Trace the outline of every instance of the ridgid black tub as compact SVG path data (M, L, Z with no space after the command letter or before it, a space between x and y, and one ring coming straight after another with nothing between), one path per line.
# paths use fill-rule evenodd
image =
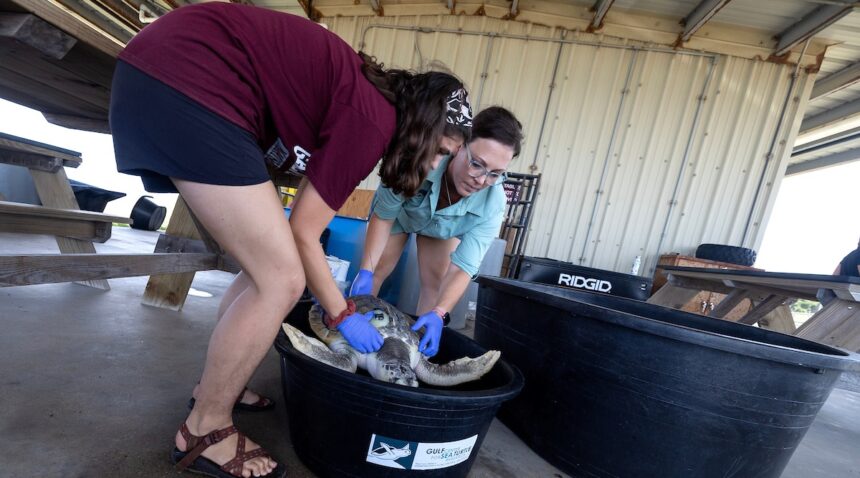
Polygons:
M642 478L647 477L779 477L843 370L860 370L857 354L758 328L692 314L627 299L505 279L480 277L475 337L484 347L495 349L522 371L526 384L520 396L502 406L498 416L544 458L573 476Z
M295 350L282 331L274 343L281 356L282 382L289 423L290 439L300 459L320 477L466 477L500 405L518 394L524 385L522 375L505 360L504 354L481 380L450 388L433 388L422 383L419 389L377 381L362 371L352 374L313 360ZM439 353L431 361L442 363L465 356L476 357L487 351L474 341L452 330L444 329ZM290 314L287 321L312 337L306 314Z

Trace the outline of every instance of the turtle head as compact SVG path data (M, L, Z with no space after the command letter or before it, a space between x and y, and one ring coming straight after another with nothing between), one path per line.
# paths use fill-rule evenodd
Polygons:
M382 380L401 385L413 387L418 387L418 381L415 373L408 363L398 362L381 363L381 371L383 376Z
M413 387L418 387L418 379L411 365L409 348L401 339L389 337L384 340L383 346L376 352L367 355L366 369L372 377L378 380Z

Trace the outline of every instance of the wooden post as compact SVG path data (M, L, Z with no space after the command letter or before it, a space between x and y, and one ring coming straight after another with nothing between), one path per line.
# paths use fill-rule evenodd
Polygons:
M646 302L671 308L680 309L701 292L701 289L690 289L677 286L670 283L666 283L653 295Z
M860 346L860 304L841 299L833 299L797 329L796 336L826 344L841 347L853 347L856 351Z
M153 275L148 282L141 302L146 305L178 311L182 309L195 274L195 272L187 272L185 273ZM178 195L176 203L166 230L168 236L200 240L201 236L195 224L190 211L182 197ZM155 253L167 252L166 247L160 244L155 247Z
M766 329L787 334L794 334L797 328L794 322L793 316L788 305L783 304L776 308L759 321L759 326Z
M30 173L33 179L39 198L44 206L61 209L79 210L79 206L72 190L64 169L60 168L54 172L49 172L30 169ZM95 247L92 242L64 237L56 236L56 240L61 253L96 253ZM81 281L76 283L104 290L110 290L110 286L105 279Z
M749 292L739 289L734 289L725 296L707 315L712 317L723 318L744 300L750 298Z
M737 321L737 322L749 325L753 325L757 323L776 308L782 306L787 299L787 297L773 294L769 296L763 301L755 305L753 309L744 316Z

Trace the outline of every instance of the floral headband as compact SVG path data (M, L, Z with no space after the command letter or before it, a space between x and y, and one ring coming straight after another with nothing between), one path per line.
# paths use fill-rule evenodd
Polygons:
M469 102L468 95L465 89L461 88L456 90L448 97L447 102L446 121L452 125L472 128L472 110Z

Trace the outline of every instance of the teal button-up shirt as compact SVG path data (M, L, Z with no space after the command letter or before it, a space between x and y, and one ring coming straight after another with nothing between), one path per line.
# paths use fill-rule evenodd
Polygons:
M501 182L466 197L452 205L437 211L436 207L440 193L444 194L443 174L450 158L441 160L437 168L430 172L413 198L405 199L400 194L394 194L388 187L380 186L375 195L372 206L373 213L385 220L394 220L391 234L404 233L415 233L425 236L443 239L458 238L460 243L451 256L452 263L471 276L475 276L478 272L480 264L493 239L498 236L503 219L506 199Z

